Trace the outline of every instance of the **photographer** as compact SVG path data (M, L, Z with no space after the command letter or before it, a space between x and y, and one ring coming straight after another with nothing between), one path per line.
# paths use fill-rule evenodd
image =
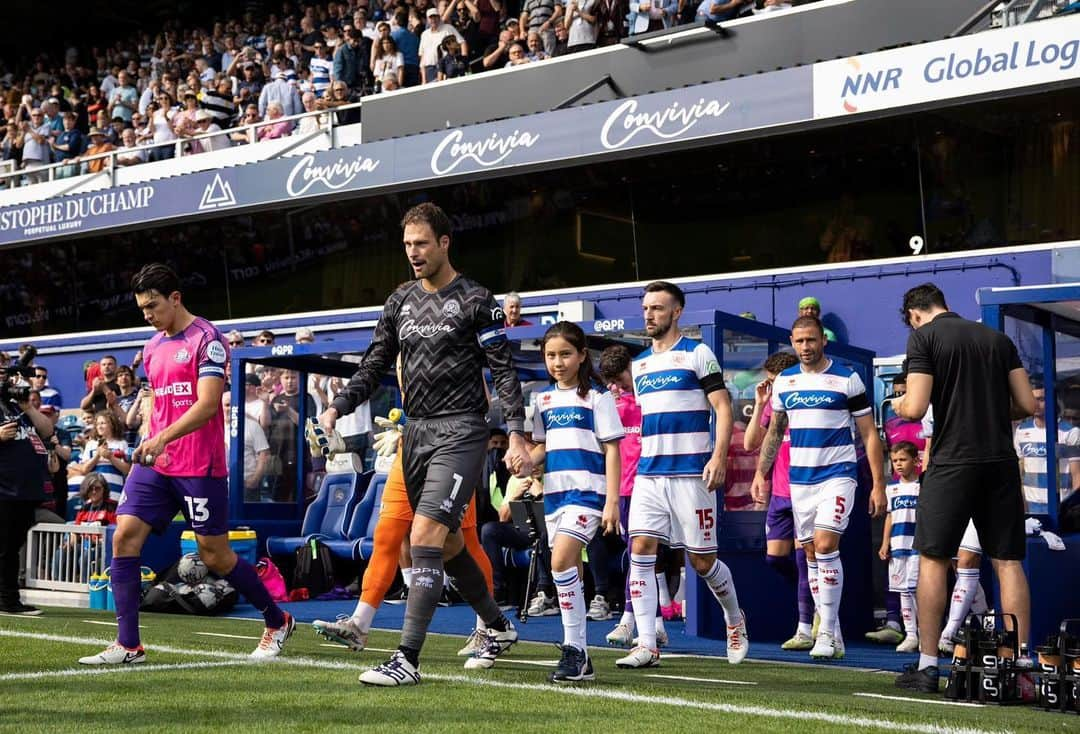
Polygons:
M29 387L12 383L8 375L0 390L0 612L25 615L38 615L40 611L21 602L18 585L19 551L33 522L35 507L46 498L44 490L47 451L41 437L51 438L54 431L51 421L31 405Z

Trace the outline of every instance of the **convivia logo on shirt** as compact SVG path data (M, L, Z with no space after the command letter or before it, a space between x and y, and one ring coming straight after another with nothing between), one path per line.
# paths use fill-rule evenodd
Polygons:
M656 376L643 376L638 379L638 390L650 389L653 390L662 389L673 384L677 384L681 382L681 377L677 375L660 375Z
M784 397L784 405L786 409L799 408L817 408L831 403L833 399L832 395L817 393L807 393L793 392Z
M415 335L427 339L445 333L451 333L453 329L449 324L441 323L424 323L418 322L414 319L409 319L404 321L399 330L399 339L403 340Z
M1045 458L1047 455L1046 445L1042 443L1023 443L1021 446L1021 454L1023 457L1036 458Z
M898 496L893 499L893 509L897 510L908 509L915 509L917 506L917 497L911 496Z
M577 424L583 422L585 418L584 414L576 411L553 411L548 414L548 421L552 426L563 427Z

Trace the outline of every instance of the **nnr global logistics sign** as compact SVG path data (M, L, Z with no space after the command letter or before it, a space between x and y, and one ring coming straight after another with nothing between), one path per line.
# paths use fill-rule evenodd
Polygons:
M1080 14L992 30L963 37L817 64L813 66L814 118L834 117L993 92L1008 89L1080 78Z
M23 237L34 237L76 231L80 229L85 221L103 217L123 217L126 213L138 218L140 211L151 207L156 189L150 185L131 188L105 191L80 197L55 200L32 204L0 211L0 234L14 230Z

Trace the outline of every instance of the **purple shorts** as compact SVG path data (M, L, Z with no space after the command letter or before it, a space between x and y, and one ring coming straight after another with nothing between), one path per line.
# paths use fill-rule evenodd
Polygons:
M619 496L619 504L620 522L622 530L622 538L627 547L630 548L630 542L628 534L628 530L629 524L628 520L631 497L631 495Z
M795 531L792 505L790 497L783 497L771 496L766 516L765 531L767 540L793 540L795 536Z
M132 515L149 524L156 533L164 532L179 509L188 520L196 535L213 536L228 534L228 478L198 477L176 477L163 475L151 468L135 464L126 480L117 511L117 515Z

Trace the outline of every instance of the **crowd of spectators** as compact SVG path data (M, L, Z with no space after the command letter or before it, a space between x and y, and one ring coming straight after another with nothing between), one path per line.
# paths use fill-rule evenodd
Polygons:
M351 0L314 4L281 3L279 11L251 12L197 28L170 21L158 32L142 31L104 46L67 48L61 55L47 53L9 68L0 60L0 162L24 171L25 182L44 181L43 166L60 162L56 177L98 172L112 165L126 166L296 134L304 136L325 126L325 118L317 115L299 122L291 116L324 110L340 125L359 121L359 109L337 109L369 95L548 59L616 43L623 37L701 20L720 22L745 14L772 12L793 7L788 0ZM217 136L212 134L246 125L250 128ZM115 151L118 155L94 158Z

